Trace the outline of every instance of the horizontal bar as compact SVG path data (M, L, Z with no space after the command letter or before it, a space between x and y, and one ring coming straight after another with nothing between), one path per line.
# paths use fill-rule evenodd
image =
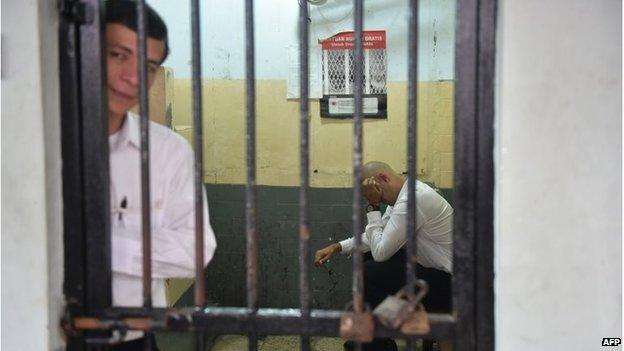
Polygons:
M258 334L269 335L302 335L338 337L340 320L343 311L333 310L311 310L309 319L304 319L300 309L282 309L260 308L254 315L249 308L226 307L213 307L200 310L192 308L176 309L115 308L106 312L104 318L100 319L92 317L79 317L73 318L73 325L76 330L103 330L122 329L147 331L168 330L180 331L197 330L217 334L247 334L252 326ZM455 320L451 314L429 314L431 330L428 334L418 335L417 338L448 338L454 336ZM384 326L375 320L374 336L379 337L405 338L410 336Z

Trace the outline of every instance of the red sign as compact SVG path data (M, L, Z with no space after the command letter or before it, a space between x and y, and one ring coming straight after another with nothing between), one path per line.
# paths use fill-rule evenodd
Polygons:
M319 40L323 50L353 50L355 46L355 40L353 31L339 33L329 38L323 40ZM364 49L386 49L386 32L382 30L377 31L363 31L363 45Z

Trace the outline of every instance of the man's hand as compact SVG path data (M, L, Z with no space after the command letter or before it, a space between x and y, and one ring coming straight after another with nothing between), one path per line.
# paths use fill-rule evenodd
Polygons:
M382 192L380 188L373 177L365 179L362 183L362 188L363 194L369 204L376 206L380 205Z
M317 251L316 250L314 262L315 266L319 267L327 261L336 253L337 253L341 252L342 248L340 244L338 243L334 243L324 248Z

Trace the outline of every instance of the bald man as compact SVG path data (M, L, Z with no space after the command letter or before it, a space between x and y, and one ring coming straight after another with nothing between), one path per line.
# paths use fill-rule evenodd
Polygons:
M374 161L363 165L363 194L367 201L367 224L364 232L361 236L364 255L364 299L373 309L389 295L394 294L406 285L406 254L404 246L407 240L407 218L408 186L406 178L396 172L386 163ZM425 183L416 180L417 221L416 225L417 245L417 275L429 283L429 292L422 301L428 312L451 312L451 307L452 239L453 209L443 197ZM354 251L354 238L349 238L316 251L314 265L321 266L337 253L350 254ZM375 339L372 343L363 345L363 350L397 350L396 343L391 339ZM382 216L380 210L380 203L388 205Z

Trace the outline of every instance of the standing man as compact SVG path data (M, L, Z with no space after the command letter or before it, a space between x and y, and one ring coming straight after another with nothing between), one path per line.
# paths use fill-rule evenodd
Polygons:
M129 0L107 0L106 5L106 46L110 163L110 187L112 242L113 306L142 306L141 178L140 169L140 136L139 117L128 110L139 102L139 89L136 2ZM165 279L173 277L193 277L195 270L195 247L194 160L193 151L184 139L169 129L150 121L150 171L152 254L152 294L154 307L165 307ZM147 50L148 72L148 86L152 86L157 70L168 55L167 27L159 15L146 4L148 28ZM213 256L216 246L215 236L209 222L207 201L204 193L204 264L208 263ZM129 332L123 342L112 350L144 350L147 341L141 332ZM155 341L151 340L152 349L156 350Z
M408 185L405 177L397 173L387 164L380 162L369 162L363 166L363 194L368 202L367 211L367 224L364 232L361 236L365 256L364 269L364 299L373 309L389 295L394 294L406 285L406 252L404 246L407 241L407 219ZM452 247L453 210L446 200L430 187L420 181L416 181L416 208L417 267L418 276L429 283L429 291L422 302L428 311L443 312L450 312L451 295ZM354 250L354 239L350 238L330 245L316 252L315 257L315 265L320 266L326 262L336 253L351 254ZM397 350L397 346L393 339L374 339L371 343L363 345L363 350ZM380 210L381 202L388 205L382 217ZM445 350L449 347L445 341L441 345ZM345 349L349 348L349 344L345 343Z

